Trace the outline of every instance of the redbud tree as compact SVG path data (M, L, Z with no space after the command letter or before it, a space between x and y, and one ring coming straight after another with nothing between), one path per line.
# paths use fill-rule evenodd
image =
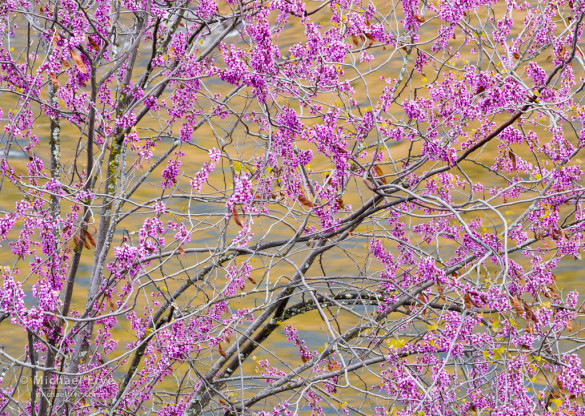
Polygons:
M0 5L0 247L1 415L369 415L584 415L583 304L564 276L581 268L585 223L582 161L585 64L581 44L585 6L581 1L414 0L390 1L347 0L1 0Z

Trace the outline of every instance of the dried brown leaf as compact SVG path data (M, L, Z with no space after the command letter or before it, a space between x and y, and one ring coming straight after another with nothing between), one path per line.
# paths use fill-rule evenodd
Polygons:
M179 247L178 247L177 251L184 257L186 257L186 254L183 248L181 246Z

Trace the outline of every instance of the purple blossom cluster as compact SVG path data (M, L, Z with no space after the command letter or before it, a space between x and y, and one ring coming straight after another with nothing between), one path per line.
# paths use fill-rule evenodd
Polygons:
M585 415L582 323L585 307L574 283L581 267L585 227L582 150L585 146L584 59L582 47L585 7L581 1L402 0L391 7L355 0L198 1L102 0L82 3L71 0L0 0L0 162L2 282L0 286L0 325L8 327L0 358L8 373L1 376L0 415L190 414L322 415L326 414L427 415ZM30 374L30 385L16 379Z

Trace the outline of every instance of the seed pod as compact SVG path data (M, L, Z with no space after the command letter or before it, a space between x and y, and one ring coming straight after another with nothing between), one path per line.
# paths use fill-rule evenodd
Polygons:
M561 374L561 372L559 371L557 371L556 376L556 382L559 389L560 394L563 395L565 394L564 385L564 384L560 378Z
M365 34L365 37L369 40L368 44L368 48L372 46L374 42L375 39L374 38L371 34Z
M95 240L91 234L91 233L86 230L85 231L85 235L90 244L95 248L97 245Z
M536 323L538 322L536 316L528 304L524 302L523 304L524 308L524 311L526 315L526 319Z
M52 82L55 87L55 88L59 88L59 83L55 74L51 72L50 74L49 72L50 78Z
M76 233L74 236L73 234L72 240L75 246L75 249L78 250L81 248L80 246L79 239L79 238Z
M299 195L298 199L301 204L306 207L311 208L315 205L303 195Z
M512 163L512 167L515 172L517 169L517 162L516 157L511 148L508 152L509 156L509 157Z
M220 343L218 343L218 350L221 356L225 358L227 358L227 355L223 349Z
M383 184L387 184L387 182L386 178L382 177L384 176L384 172L382 170L380 166L376 165L375 167L374 165L374 170L379 181L383 183Z
M329 361L328 366L329 371L337 371L341 368L339 364L338 363L334 363L330 362Z
M440 283L438 283L437 286L438 291L440 299L445 302L446 300L445 296L444 295L444 286Z
M80 233L80 239L82 242L85 248L89 250L91 249L91 245L89 243L86 238L86 234L84 230L81 230Z
M85 74L87 73L87 69L82 59L79 54L72 49L71 48L70 53L72 58L75 64L79 71Z
M550 404L552 400L558 399L561 397L559 393L553 390L549 393L546 403L546 408L548 409Z
M60 36L56 30L52 38L52 43L55 48L58 48L58 41L60 40Z
M236 223L238 225L243 228L245 224L240 217L235 206L232 207L232 212L234 219L234 220Z
M89 38L88 41L90 45L94 50L99 51L100 49L99 45L91 38Z
M471 310L472 308L472 304L473 302L469 294L467 292L464 296L464 302L466 309Z
M510 298L512 305L516 313L520 316L524 315L523 314L523 310L520 304L518 297L515 294L514 296Z

